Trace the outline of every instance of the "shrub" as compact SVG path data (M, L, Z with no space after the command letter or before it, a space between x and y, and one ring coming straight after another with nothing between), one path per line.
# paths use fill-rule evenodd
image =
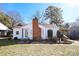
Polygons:
M59 40L57 37L54 37L52 41L55 43Z
M18 40L18 38L16 37L14 37L14 40Z
M12 36L12 32L10 31L7 32L7 37Z
M7 33L8 40L11 40L12 39L12 35L10 31L8 32Z
M11 40L12 38L13 37L8 37L8 40Z

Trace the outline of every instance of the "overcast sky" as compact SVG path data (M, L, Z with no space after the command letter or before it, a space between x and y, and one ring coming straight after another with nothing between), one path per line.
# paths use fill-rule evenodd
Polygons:
M53 6L57 6L61 8L62 8L63 12L62 11L63 17L64 22L71 22L75 21L75 19L79 18L79 4L77 3L72 4L74 3L52 3L48 4L44 3L17 3L19 4L15 3L16 4L12 3L13 4L9 3L5 3L7 4L0 4L0 8L5 11L17 11L21 14L24 19L24 20L26 23L30 23L32 19L31 19L33 15L34 15L37 10L42 11L44 11L47 7L51 5Z

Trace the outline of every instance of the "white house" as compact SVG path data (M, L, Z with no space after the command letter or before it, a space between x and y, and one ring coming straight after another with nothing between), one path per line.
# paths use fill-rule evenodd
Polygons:
M0 22L0 37L5 36L6 36L7 32L9 29L9 28Z
M19 39L28 39L29 37L30 40L34 40L32 39L36 40L40 40L40 39L44 40L50 38L48 37L52 37L52 38L57 36L57 32L59 29L59 27L54 24L39 24L37 19L36 18L32 20L32 24L29 24L21 26L17 26L13 28L13 38L16 37Z
M27 38L32 39L32 25L30 24L27 25L21 26L17 26L13 28L13 38L16 37L20 39L29 39Z

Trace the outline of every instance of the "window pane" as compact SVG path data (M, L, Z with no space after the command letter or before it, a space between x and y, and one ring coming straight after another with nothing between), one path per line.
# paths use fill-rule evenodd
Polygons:
M16 31L16 34L19 35L19 31Z

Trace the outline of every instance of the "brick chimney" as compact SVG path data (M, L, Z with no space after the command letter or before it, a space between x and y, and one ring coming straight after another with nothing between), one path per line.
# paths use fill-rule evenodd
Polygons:
M38 19L35 17L32 21L33 33L33 39L37 41L39 41L41 38L41 29L39 27Z

